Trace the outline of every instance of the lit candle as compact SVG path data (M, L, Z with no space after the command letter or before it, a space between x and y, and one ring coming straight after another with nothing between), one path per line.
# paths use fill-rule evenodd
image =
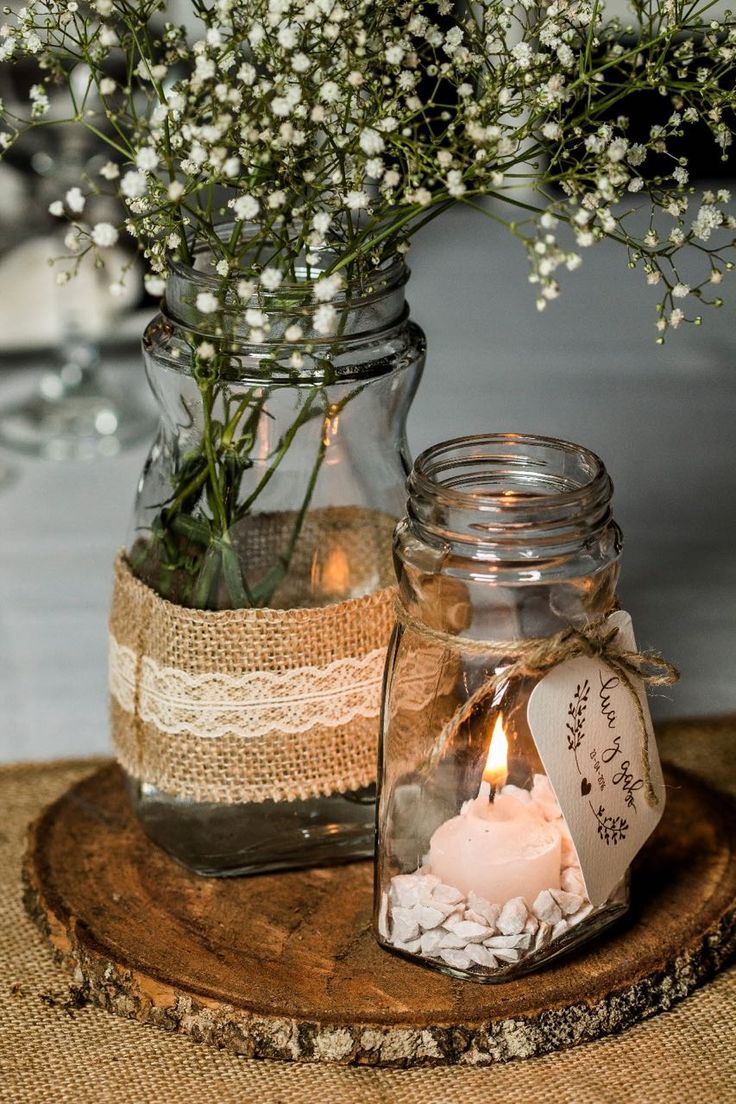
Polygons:
M444 883L458 888L467 896L471 891L493 904L502 905L514 897L522 897L530 908L541 890L560 887L561 838L558 829L544 820L541 814L512 795L499 793L507 778L507 740L500 713L496 720L478 796L464 805L460 814L446 821L434 833L430 841L429 864L432 873Z

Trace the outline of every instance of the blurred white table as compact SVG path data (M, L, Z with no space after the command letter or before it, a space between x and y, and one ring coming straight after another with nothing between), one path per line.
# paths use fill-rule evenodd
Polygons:
M656 646L682 668L682 683L652 701L655 715L702 715L736 710L736 333L732 306L706 314L703 328L680 331L663 347L655 346L653 301L639 273L628 273L622 252L606 246L588 252L582 269L566 278L561 299L541 315L536 312L521 248L484 220L460 211L446 219L443 234L420 241L410 256L414 273L409 291L415 317L428 333L428 367L410 418L410 441L415 451L443 438L480 431L527 431L563 437L590 446L603 457L616 483L615 510L626 537L621 592L643 645ZM0 490L0 760L77 755L107 750L106 621L114 553L124 543L136 484L147 449L90 464L54 464L2 456L15 467L15 481ZM131 386L145 387L141 368L130 360L119 367L130 374ZM5 369L0 368L0 399L6 382Z

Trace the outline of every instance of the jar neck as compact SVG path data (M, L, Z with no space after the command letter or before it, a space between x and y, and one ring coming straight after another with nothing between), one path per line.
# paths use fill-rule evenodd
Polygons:
M346 278L340 291L329 301L338 316L328 336L314 326L315 311L321 306L314 288L324 273L314 267L298 269L293 283L284 283L274 292L261 287L245 299L242 295L243 274L219 277L194 265L172 264L166 286L164 312L172 322L204 336L234 341L241 345L255 345L269 356L275 347L310 345L325 350L325 356L338 345L342 350L352 342L359 343L404 322L408 315L404 290L410 272L400 257L393 257L360 282ZM201 310L203 292L218 302L215 310ZM300 335L296 341L286 335L289 328L299 326ZM252 341L255 332L259 340Z
M409 480L408 525L417 539L461 557L519 566L520 573L532 582L541 563L576 555L614 525L611 511L612 483L601 460L591 451L572 443L533 435L493 434L460 438L429 448L417 458Z

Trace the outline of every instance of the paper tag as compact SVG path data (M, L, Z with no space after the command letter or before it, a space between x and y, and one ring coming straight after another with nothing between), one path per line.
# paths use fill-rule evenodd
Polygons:
M604 903L660 820L665 804L664 783L645 693L641 680L631 678L641 703L647 728L650 774L657 804L650 807L645 795L641 748L641 721L630 690L602 660L582 657L565 662L552 669L535 687L528 704L528 722L548 776L568 826L579 858L588 898L595 906ZM618 610L606 622L619 628L616 644L623 651L634 651L636 647L630 615Z

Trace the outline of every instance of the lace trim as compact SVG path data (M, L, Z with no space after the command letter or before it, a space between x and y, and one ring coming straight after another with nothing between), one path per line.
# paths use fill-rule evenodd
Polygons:
M275 731L288 734L303 733L317 726L336 728L359 718L378 718L386 648L376 648L360 658L347 657L323 666L305 666L278 673L266 671L248 671L237 677L217 672L194 674L178 668L161 666L147 655L139 661L133 649L121 645L110 635L109 688L112 696L126 712L137 715L163 732L174 735L184 734L207 739L231 735L247 739L259 738Z

